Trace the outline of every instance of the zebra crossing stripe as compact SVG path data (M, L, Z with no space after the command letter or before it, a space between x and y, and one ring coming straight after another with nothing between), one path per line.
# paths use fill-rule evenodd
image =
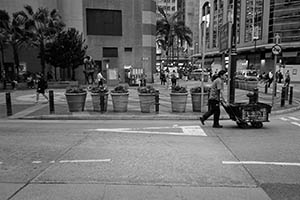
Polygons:
M284 117L279 118L284 121L287 121L290 120Z
M299 121L300 119L299 119L295 117L288 117L291 119L297 121Z
M291 122L291 124L295 125L300 127L300 124L296 122Z

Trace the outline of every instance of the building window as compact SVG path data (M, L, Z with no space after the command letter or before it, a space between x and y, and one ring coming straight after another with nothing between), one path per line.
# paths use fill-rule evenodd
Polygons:
M118 57L118 48L116 47L103 47L103 57Z
M125 47L124 50L126 52L132 52L132 47Z
M263 9L263 5L264 1L262 0L246 0L246 15L245 38L245 42L248 42L254 40L261 39L262 35L262 27Z
M268 43L275 43L274 38L277 32L279 34L281 38L281 42L299 42L300 40L300 22L299 24L300 16L300 0L270 0L270 9L269 24L269 28Z
M122 36L122 14L121 10L116 10L96 9L86 9L87 23L87 35L103 35L118 36Z

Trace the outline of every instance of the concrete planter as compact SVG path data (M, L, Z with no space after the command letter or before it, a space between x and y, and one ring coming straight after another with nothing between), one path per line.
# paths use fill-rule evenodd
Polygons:
M170 94L171 100L171 104L172 112L185 112L186 108L187 99L188 93L172 93Z
M113 108L114 112L127 112L128 103L129 93L111 93L112 100L113 106Z
M94 111L99 112L106 112L107 110L108 94L109 93L91 93L93 108ZM103 101L104 105L102 110L101 108L101 96L105 97L104 98L104 103Z
M65 93L66 101L67 99L68 107L70 112L79 112L84 111L85 104L87 93Z

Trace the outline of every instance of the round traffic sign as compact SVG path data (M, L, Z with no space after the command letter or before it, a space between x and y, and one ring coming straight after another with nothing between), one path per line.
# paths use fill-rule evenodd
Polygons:
M281 53L282 49L280 45L274 45L272 48L272 53L275 55L277 55Z

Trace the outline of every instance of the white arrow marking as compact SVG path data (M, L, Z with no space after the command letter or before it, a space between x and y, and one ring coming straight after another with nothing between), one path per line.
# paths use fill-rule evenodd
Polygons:
M207 136L203 130L200 126L181 126L173 125L175 126L167 127L154 127L136 128L123 128L105 129L93 129L90 131L100 131L115 132L132 133L136 133L155 134L162 134L179 135L183 135L202 136ZM173 129L171 128L177 128L182 129L182 132L173 132L155 131L146 131L149 130L170 129Z
M295 125L300 126L300 124L296 122L290 122Z
M100 162L109 162L112 160L110 159L97 159L93 160L60 160L59 163L85 163Z
M236 165L242 165L240 164L249 165L271 165L288 166L300 166L300 163L296 163L280 162L271 162L255 161L222 161L223 164Z

